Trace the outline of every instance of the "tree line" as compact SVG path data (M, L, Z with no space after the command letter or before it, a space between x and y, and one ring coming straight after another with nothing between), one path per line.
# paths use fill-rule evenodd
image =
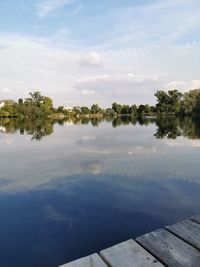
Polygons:
M124 105L114 102L111 107L105 109L101 108L98 104L94 104L90 107L85 106L79 107L73 107L69 109L63 106L59 106L58 108L54 108L52 99L49 97L41 95L41 93L37 91L32 93L29 93L29 97L25 99L20 98L17 102L12 100L4 100L0 101L0 117L20 117L24 118L35 117L58 116L67 116L71 117L84 115L85 116L102 116L106 115L113 116L117 115L128 116L155 115L168 115L172 114L193 115L200 115L200 89L194 89L184 93L183 93L175 89L166 91L162 90L157 91L154 95L156 98L156 104L154 105L143 104L137 105Z

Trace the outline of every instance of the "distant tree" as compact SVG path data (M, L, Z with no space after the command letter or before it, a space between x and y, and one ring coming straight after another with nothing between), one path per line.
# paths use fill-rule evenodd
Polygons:
M105 114L110 115L114 115L114 110L111 108L107 108Z
M176 89L174 90L170 90L169 89L168 94L170 98L169 102L169 106L170 112L179 112L181 107L181 101L183 94L177 90Z
M84 106L82 107L81 108L81 112L84 114L90 114L90 109L88 107Z
M183 99L181 105L181 109L183 113L187 114L196 113L200 113L200 89L194 89L187 92L183 95Z
M161 90L156 92L155 95L157 99L157 106L156 104L157 111L162 112L167 112L165 113L172 112L179 112L181 107L181 99L183 95L178 90L174 89L175 90L170 90L167 92Z
M131 105L130 108L130 113L132 114L136 114L137 112L137 106L135 105Z
M57 112L63 113L64 111L64 107L63 106L59 106L57 109Z
M23 107L23 115L27 117L32 116L32 117L34 116L36 117L47 116L54 112L53 106L53 102L51 98L44 96L42 96L40 92L36 91L37 92L29 93L30 97L25 99Z
M2 109L1 107L1 116L16 116L16 102L12 100L8 99L10 100L6 100L2 101L4 102L4 105Z
M138 108L138 113L140 113L140 114L144 112L145 110L145 105L139 105Z
M101 109L100 108L98 105L99 104L93 104L91 107L91 112L92 114L96 114L100 112Z
M34 102L39 105L40 105L40 104L43 100L44 97L43 97L39 91L36 91L32 93L31 91L29 94L31 98L29 99Z
M23 105L23 99L21 97L18 101L19 106L20 105Z
M79 107L74 107L73 110L73 114L77 115L80 114L81 114L81 108Z
M168 112L169 105L170 101L170 97L169 96L165 91L160 90L158 91L153 95L155 95L157 99L157 103L156 106L158 111L161 112Z
M120 114L121 112L122 106L120 104L114 103L112 105L112 109L113 109L115 113Z
M127 115L130 114L130 106L128 105L123 105L121 108L121 114Z
M53 102L51 98L43 96L41 101L40 102L40 109L42 113L42 114L46 115L50 115L52 112L53 106Z

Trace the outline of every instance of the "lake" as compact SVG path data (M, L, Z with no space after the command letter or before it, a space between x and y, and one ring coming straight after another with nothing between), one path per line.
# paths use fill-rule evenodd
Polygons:
M125 240L136 237L150 231L193 215L200 214L200 118L164 118L160 119L130 118L120 118L99 120L79 119L75 121L54 121L48 120L20 121L12 119L0 119L0 244L0 266L8 267L13 266L28 267L55 267L80 257L85 256Z

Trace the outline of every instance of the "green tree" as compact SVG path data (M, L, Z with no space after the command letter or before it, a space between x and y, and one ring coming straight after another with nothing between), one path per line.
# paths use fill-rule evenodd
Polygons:
M165 91L160 90L158 91L153 95L155 95L157 99L157 103L156 106L158 111L161 112L168 112L169 105L170 101L170 97L169 96Z
M35 104L39 106L41 102L42 102L44 97L43 97L39 91L36 91L32 93L31 91L29 94L31 98L30 97L30 101L31 101L35 103Z
M157 103L156 107L158 112L163 112L167 113L169 112L176 113L180 111L181 107L181 100L183 95L178 90L174 89L175 90L170 90L167 92L161 90L156 92L155 95L157 99Z
M179 112L181 107L181 101L183 94L178 91L179 90L173 89L175 90L170 90L169 89L168 94L170 98L169 103L169 108L170 112Z
M91 112L92 114L96 114L100 113L100 109L101 110L99 106L97 105L99 104L93 104L91 107Z
M123 105L121 108L121 114L127 115L130 114L130 106L128 105Z
M140 113L140 114L144 112L145 110L145 105L139 105L138 108L138 113Z
M21 97L18 101L19 106L20 105L23 105L23 99Z
M115 113L120 114L121 112L122 106L120 104L114 103L112 105L112 109L113 109Z
M90 109L88 107L84 106L82 107L81 108L81 112L84 114L90 114Z
M132 114L136 114L137 112L137 106L135 105L131 105L130 108L130 113Z
M200 89L194 89L187 92L183 95L183 99L181 103L181 108L183 113L187 114L198 113L200 112Z
M51 115L50 114L53 112L53 102L51 98L44 96L42 96L40 92L36 91L37 92L29 93L30 97L25 100L24 103L23 111L23 115L27 117L32 116L38 117Z

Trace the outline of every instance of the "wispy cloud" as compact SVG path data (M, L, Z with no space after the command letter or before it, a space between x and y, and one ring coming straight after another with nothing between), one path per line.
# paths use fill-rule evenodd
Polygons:
M38 3L36 7L38 16L42 17L46 17L49 13L57 9L62 7L63 6L71 3L73 1L71 0L48 0Z
M73 11L72 15L76 15L79 14L82 9L82 5L81 4L77 6L77 8Z
M83 95L83 92L92 92L98 95L104 96L105 98L116 99L116 97L122 101L124 97L126 103L130 103L133 102L138 104L144 101L144 94L149 100L153 94L154 88L160 88L162 81L161 83L162 78L155 75L135 75L132 73L128 73L126 74L110 74L94 76L88 76L83 78L79 80L76 86L78 90L80 90Z
M84 95L91 95L95 94L95 91L93 90L83 90L85 89L81 90L81 94Z
M83 57L80 62L81 64L82 65L87 66L85 65L90 66L101 66L102 64L102 58L100 54L96 52L91 52L88 54L83 56Z
M102 51L93 49L86 51L85 47L79 46L74 48L73 41L69 38L67 43L73 46L64 46L57 45L57 37L60 41L60 36L56 36L52 41L52 36L49 38L35 38L21 35L9 34L0 34L0 43L5 48L0 50L1 65L0 68L1 77L0 92L0 99L9 98L17 99L24 95L25 91L30 91L36 89L49 96L55 100L54 105L64 105L66 101L70 101L71 105L90 105L96 102L105 107L110 106L113 101L124 103L147 103L152 104L155 100L153 94L156 90L163 89L177 88L182 90L199 87L200 85L198 72L200 65L198 60L200 53L200 45L175 46L135 48L131 49L123 49L115 51Z
M4 94L7 95L13 93L13 90L9 88L5 87L2 89L0 89L0 94Z
M182 80L180 81L172 81L166 84L166 88L169 89L171 89L178 88L179 90L186 91L189 89L195 89L200 88L200 80L196 80L186 81Z

